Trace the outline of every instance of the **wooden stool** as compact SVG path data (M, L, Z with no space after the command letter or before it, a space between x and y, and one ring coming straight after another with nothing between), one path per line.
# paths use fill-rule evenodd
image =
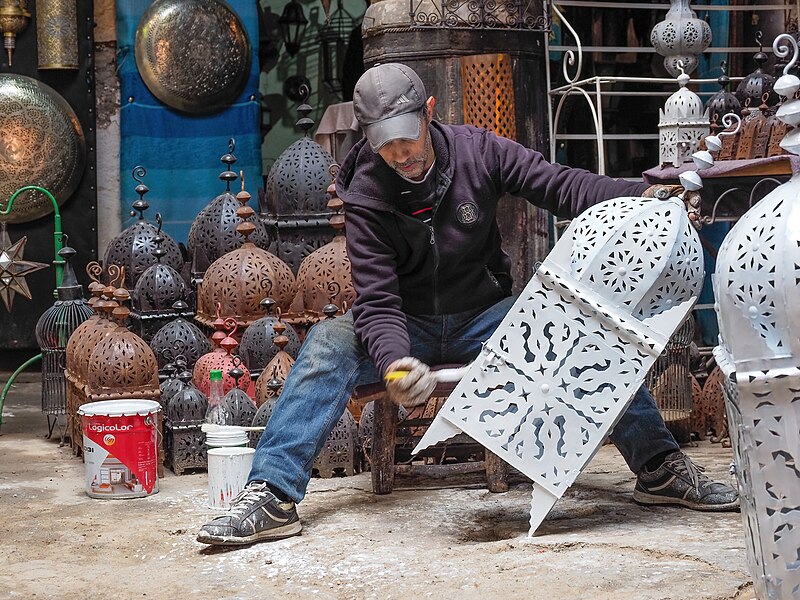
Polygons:
M395 456L398 421L398 407L389 399L382 382L358 387L353 397L357 403L365 403L370 400L374 401L372 444L370 456L373 492L377 494L388 494L392 492L396 473L441 477L483 470L486 472L487 488L492 492L504 492L508 490L508 464L493 453L484 449L484 461L441 465L395 465ZM456 383L439 383L430 398L446 398L455 387ZM404 426L416 428L427 427L435 415L429 417L404 421ZM453 365L440 365L431 369L453 368ZM464 439L472 441L468 436L462 434Z

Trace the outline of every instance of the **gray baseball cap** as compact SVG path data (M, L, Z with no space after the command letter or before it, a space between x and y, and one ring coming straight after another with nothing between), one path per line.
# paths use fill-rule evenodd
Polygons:
M368 69L359 79L354 89L353 100L354 114L362 127L373 150L377 151L387 143L396 139L416 139L420 136L421 111L427 98L424 86L418 75L408 66L398 63L384 63Z

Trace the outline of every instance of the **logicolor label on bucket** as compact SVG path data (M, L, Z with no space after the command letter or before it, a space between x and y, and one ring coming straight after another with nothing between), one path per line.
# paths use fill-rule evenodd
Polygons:
M87 479L87 493L93 497L138 497L157 492L157 454L156 423L155 414L139 414L113 416L101 414L84 414L83 419L84 449Z

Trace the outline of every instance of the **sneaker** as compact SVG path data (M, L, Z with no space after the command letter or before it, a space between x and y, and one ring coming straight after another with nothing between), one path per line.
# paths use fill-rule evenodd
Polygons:
M704 468L697 465L681 451L675 451L667 456L659 468L651 472L644 468L638 474L636 485L633 494L634 501L641 504L652 505L675 504L702 511L725 511L736 510L739 506L738 492L726 484L713 481L703 473Z
M250 482L233 500L227 514L214 519L202 527L197 536L197 542L214 545L245 545L260 541L283 539L300 533L302 526L299 520L294 502L280 502L264 482Z

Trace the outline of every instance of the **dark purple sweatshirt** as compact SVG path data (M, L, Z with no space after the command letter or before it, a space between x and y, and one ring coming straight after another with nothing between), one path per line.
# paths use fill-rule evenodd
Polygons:
M409 355L410 347L405 314L424 315L451 314L488 307L511 293L510 259L501 249L501 239L496 220L497 201L505 194L519 196L564 218L571 218L597 202L617 197L640 195L649 186L610 178L547 162L541 154L488 131L466 125L452 126L433 121L430 128L435 156L435 200L432 221L427 224L409 214L405 204L424 191L424 187L411 184L397 174L361 139L345 158L336 179L337 194L345 203L347 248L357 297L352 308L356 332L381 375L392 361Z

